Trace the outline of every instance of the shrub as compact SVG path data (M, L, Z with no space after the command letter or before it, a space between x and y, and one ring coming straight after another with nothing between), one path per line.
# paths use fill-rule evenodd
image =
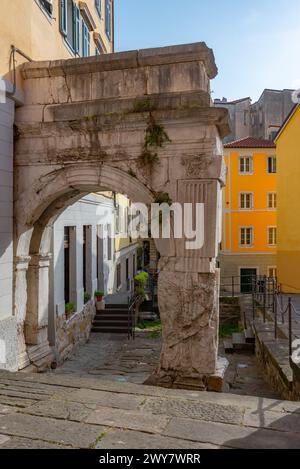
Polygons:
M84 304L88 303L91 299L91 297L90 293L86 292L84 294Z
M75 311L75 307L74 303L66 303L65 306L65 314L67 319L71 317L74 313Z

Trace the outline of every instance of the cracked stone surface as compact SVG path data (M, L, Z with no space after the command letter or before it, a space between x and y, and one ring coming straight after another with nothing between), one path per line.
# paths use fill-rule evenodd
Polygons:
M223 422L227 423L240 424L243 419L243 414L242 409L236 406L229 406L207 403L193 403L182 400L151 399L146 402L144 407L144 411L153 413L157 415L165 415L177 417L182 417L202 420L207 421Z
M104 380L94 376L85 377L67 374L40 374L10 373L2 371L0 375L0 384L3 392L0 396L0 449L13 448L68 448L169 449L177 448L188 449L219 448L300 448L300 403L251 396L168 389L130 383ZM7 404L5 394L17 394L17 398ZM33 398L27 399L31 389Z

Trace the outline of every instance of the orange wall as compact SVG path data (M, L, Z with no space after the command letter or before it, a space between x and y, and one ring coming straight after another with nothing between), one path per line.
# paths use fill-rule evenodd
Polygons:
M277 258L278 270L278 279L282 286L284 292L291 293L300 293L300 187L300 106L299 106L277 139L278 165L278 250Z
M276 210L268 209L267 200L267 194L270 192L276 192L276 174L268 174L267 169L268 156L275 156L276 149L234 149L225 153L225 160L227 168L227 179L223 204L224 219L223 228L223 240L222 249L228 252L235 253L275 253L277 248L268 246L268 226L277 226L277 221ZM240 227L249 227L254 228L254 242L252 247L240 247L239 242ZM239 175L239 156L252 156L253 160L253 174L249 175ZM248 211L239 209L239 194L242 192L253 192L253 209Z

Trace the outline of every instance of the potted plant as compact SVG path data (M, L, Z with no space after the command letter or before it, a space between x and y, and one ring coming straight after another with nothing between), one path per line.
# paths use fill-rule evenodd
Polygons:
M86 292L84 294L84 304L86 305L91 299L91 297L90 293Z
M65 315L67 320L73 315L75 311L75 307L74 303L66 303L65 306Z
M102 291L96 290L94 296L95 296L96 304L96 308L97 310L101 310L105 309L104 292Z

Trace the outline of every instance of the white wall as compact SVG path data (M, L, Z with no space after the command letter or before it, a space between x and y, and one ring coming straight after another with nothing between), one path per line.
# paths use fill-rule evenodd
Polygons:
M13 260L13 134L14 112L14 103L11 99L7 99L5 103L0 103L0 320L8 317L12 315L12 294Z
M58 218L54 225L53 232L53 257L52 261L53 267L53 284L51 294L54 298L53 302L55 311L59 314L64 314L65 301L64 294L64 229L66 226L73 227L76 231L76 247L73 245L72 261L76 257L76 291L74 300L78 311L82 311L84 300L83 277L83 226L87 225L92 227L92 257L91 274L92 294L98 287L97 281L96 248L97 225L102 225L105 233L107 224L112 224L114 213L114 208L113 201L102 196L90 194L66 209L62 215ZM104 261L106 277L109 277L108 273L112 266L113 261L107 261L107 244L104 239ZM110 279L106 278L107 291L109 289Z
M106 197L94 194L90 194L66 209L54 223L52 241L52 264L50 280L49 325L49 340L52 345L55 341L55 315L63 316L65 312L64 273L64 227L72 227L70 247L71 262L73 262L73 281L70 275L71 289L71 296L70 301L76 305L76 312L82 312L84 305L83 269L83 227L86 225L91 227L91 263L88 269L89 278L87 284L91 286L89 293L93 296L94 290L103 289L106 296L118 292L127 292L126 277L126 259L129 258L129 275L132 281L133 273L133 256L136 252L136 245L130 246L118 252L114 252L114 240L111 241L111 256L108 255L108 225L114 227L115 210L113 200ZM103 230L102 250L103 254L99 263L99 280L97 276L97 233ZM116 279L116 267L119 262L122 266L122 286L117 290ZM72 283L75 288L72 290Z
M0 369L7 369L13 371L17 370L17 328L16 319L13 315L13 130L15 107L15 101L6 94L13 90L12 84L0 79L0 186ZM21 102L20 93L17 92L19 105Z

